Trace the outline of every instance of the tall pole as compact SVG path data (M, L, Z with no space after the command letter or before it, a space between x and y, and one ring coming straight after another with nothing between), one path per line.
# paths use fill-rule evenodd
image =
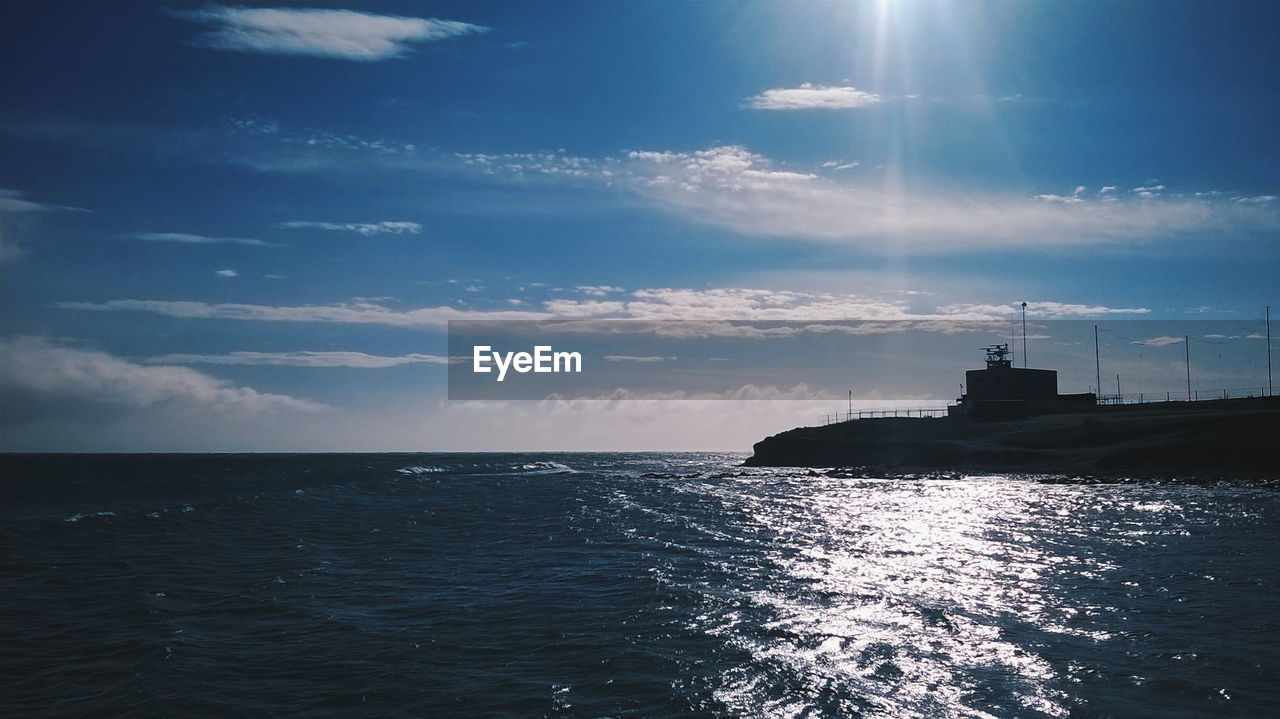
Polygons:
M1098 336L1098 325L1094 324L1095 346L1095 363L1096 377L1095 390L1099 396L1101 396L1100 373L1100 360Z
M1022 337L1023 353L1022 357L1023 361L1023 369L1027 368L1027 347L1026 324L1026 312L1027 304L1024 300L1021 304L1022 310Z
M1011 366L1016 366L1016 320L1011 320L1010 335L1010 341L1009 346L1011 357Z
M1188 401L1192 400L1191 380L1189 358L1189 336L1184 335L1184 341L1186 374L1187 396Z
M1272 361L1271 338L1269 314L1269 305L1266 308L1266 332L1267 350L1268 372L1268 396L1274 396L1272 376Z
M849 397L848 410L848 415L851 416L852 410L852 390L850 389L848 393Z

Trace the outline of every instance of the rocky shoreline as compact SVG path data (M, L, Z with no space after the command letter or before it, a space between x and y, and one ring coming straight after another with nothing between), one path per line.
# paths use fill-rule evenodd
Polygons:
M981 421L961 417L865 419L824 426L796 428L756 442L746 466L837 467L871 467L887 470L920 470L989 471L1064 475L1161 477L1229 475L1280 478L1280 397L1200 403L1130 407L1063 414L1052 414L1007 421Z

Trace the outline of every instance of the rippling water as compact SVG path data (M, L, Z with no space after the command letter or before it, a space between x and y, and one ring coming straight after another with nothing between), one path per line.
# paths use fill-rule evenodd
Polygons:
M837 472L740 468L741 456L705 454L377 455L4 457L0 492L0 715L571 717L833 717L1280 716L1280 492L1255 485L1057 484L1010 477L864 478Z

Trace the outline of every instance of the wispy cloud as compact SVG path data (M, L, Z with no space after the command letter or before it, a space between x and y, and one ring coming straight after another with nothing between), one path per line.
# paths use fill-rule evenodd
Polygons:
M1114 183L1092 192L1080 185L1063 192L945 187L920 180L887 186L879 176L829 171L851 163L825 164L816 168L791 166L738 146L715 146L695 151L635 150L611 157L582 157L559 152L509 153L448 153L407 142L284 128L272 120L235 120L218 159L267 172L341 172L358 167L438 175L470 174L497 182L562 184L577 189L604 189L640 200L661 211L746 235L785 241L832 242L858 248L950 253L990 249L1045 250L1106 245L1133 247L1211 234L1249 240L1280 230L1280 205L1271 194L1244 195L1230 192L1172 192L1156 181L1145 181L1121 192ZM409 225L294 220L291 226L372 234L385 231L411 233Z
M1181 337L1160 336L1146 339L1132 341L1131 343L1140 345L1160 347L1183 343L1184 339Z
M385 368L411 364L449 364L449 358L430 354L411 354L396 356L381 356L351 351L253 352L248 350L222 354L171 354L147 359L146 364L202 364L303 367Z
M575 288L584 294L592 296L606 296L613 293L620 293L626 290L621 287L602 285L595 286L591 285L580 285Z
M638 390L619 388L606 393L587 396L566 397L550 395L545 402L578 407L600 402L639 401L671 402L714 401L748 402L778 400L806 401L829 400L840 400L840 395L824 389L812 388L808 384L800 383L787 388L770 385L759 386L750 384L724 391L696 391L676 390L668 391Z
M1100 199L1085 196L1083 187L1065 195L1019 195L1003 192L937 190L922 186L887 189L881 184L835 180L778 166L767 158L739 146L722 146L694 152L630 152L628 173L634 189L663 210L747 235L836 242L869 248L892 246L923 251L952 252L999 247L1024 249L1105 244L1133 244L1157 238L1166 239L1192 232L1265 232L1280 229L1280 216L1269 203L1248 204L1192 197L1174 197L1135 193L1124 200L1109 194Z
M217 276L228 278L233 278L238 276L238 272L233 269L221 269L214 272Z
M1049 301L1028 301L1026 311L1028 317L1043 319L1062 319L1095 317L1124 314L1133 315L1144 315L1152 312L1151 308L1117 308L1098 305L1090 305ZM1020 303L999 304L952 304L938 308L942 314L959 318L970 318L979 319L1009 317L1017 315L1021 310Z
M668 361L674 361L678 358L670 356L643 356L621 355L605 355L604 360L612 362L654 363Z
M283 395L263 393L247 387L240 387L187 368L166 366L144 366L95 350L59 346L35 337L0 339L0 385L15 416L33 409L14 399L19 395L37 403L57 401L79 406L84 413L99 404L125 409L163 406L172 409L214 410L237 413L283 410L314 410L322 407L315 403ZM68 416L78 416L73 409Z
M215 237L188 233L166 232L137 232L124 235L127 239L133 239L156 242L164 242L188 244L234 244L265 247L280 247L284 245L251 238L227 237Z
M10 237L12 223L5 217L58 212L90 212L82 208L41 202L28 199L25 192L9 189L0 189L0 264L19 258L25 253L24 248Z
M27 198L27 193L18 190L8 189L0 189L0 213L54 212L90 212L86 209L71 206L39 202Z
M8 239L3 228L0 228L0 264L15 260L23 255L24 251L22 247Z
M543 306L557 318L614 318L658 321L673 320L796 320L800 321L846 319L910 319L916 317L901 303L854 295L786 291L746 288L685 289L681 288L647 288L634 291L625 296L607 300L558 298L545 301Z
M821 167L825 169L830 169L834 171L837 171L856 168L861 165L861 161L843 162L834 160L830 160L822 163Z
M271 322L315 322L349 324L368 324L415 328L442 327L450 320L494 319L498 320L555 319L554 315L546 312L511 311L474 311L445 306L400 311L374 303L363 302L344 304L288 306L123 299L100 303L68 302L56 303L58 307L65 309L113 312L122 311L143 312L184 319L222 319Z
M366 236L371 236L381 234L420 234L422 227L419 223L404 221L384 221L361 223L339 223L315 221L289 221L278 223L280 227L292 229L316 229L328 231L351 232Z
M198 46L229 51L283 55L296 55L370 62L402 57L417 43L434 42L454 37L485 32L488 28L463 22L426 18L390 16L344 10L293 8L251 8L215 5L195 10L171 10L171 16L210 26L211 30L197 36L193 42Z
M859 248L948 253L993 249L1044 250L1105 245L1134 247L1211 234L1253 240L1280 229L1280 204L1273 194L1242 194L1230 192L1173 192L1150 178L1121 191L1115 183L1090 192L1077 185L1066 191L946 188L920 179L888 186L880 176L828 171L851 163L824 164L815 168L791 166L738 146L715 146L695 151L637 150L610 157L579 157L560 152L506 153L447 153L414 143L281 127L275 120L232 120L230 130L216 137L217 159L266 172L343 172L356 167L438 175L469 174L499 182L558 183L578 189L603 189L635 197L661 211L746 235L785 241L833 242ZM318 222L315 228L367 233L380 231L381 223ZM109 129L77 128L72 137L95 133L120 134ZM6 125L8 131L30 134L42 128ZM126 132L136 145L143 141Z
M804 83L798 87L769 89L749 99L748 104L752 109L769 110L853 109L875 105L882 102L883 98L879 94L863 91L851 86L827 86Z
M646 288L604 299L590 298L554 298L543 301L538 309L461 309L445 306L400 310L370 300L342 304L287 306L125 299L102 302L59 302L55 306L63 309L104 312L143 312L184 319L219 319L272 322L311 322L345 324L365 324L424 329L441 329L451 320L643 320L653 322L680 320L723 322L742 320L767 321L910 320L981 321L1005 319L1021 310L1019 304L951 304L926 312L913 312L905 302L856 295L743 288L683 289L679 288ZM1028 316L1051 319L1149 313L1148 308L1118 308L1047 301L1028 301Z

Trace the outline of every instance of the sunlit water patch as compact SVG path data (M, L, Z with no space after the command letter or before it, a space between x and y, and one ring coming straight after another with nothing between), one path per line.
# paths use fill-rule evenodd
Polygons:
M736 455L688 454L416 455L4 457L0 567L0 714L11 716L288 714L297 716L568 717L845 717L1280 716L1279 494L1258 484L1060 484L1010 476L864 477L856 473L742 468Z

